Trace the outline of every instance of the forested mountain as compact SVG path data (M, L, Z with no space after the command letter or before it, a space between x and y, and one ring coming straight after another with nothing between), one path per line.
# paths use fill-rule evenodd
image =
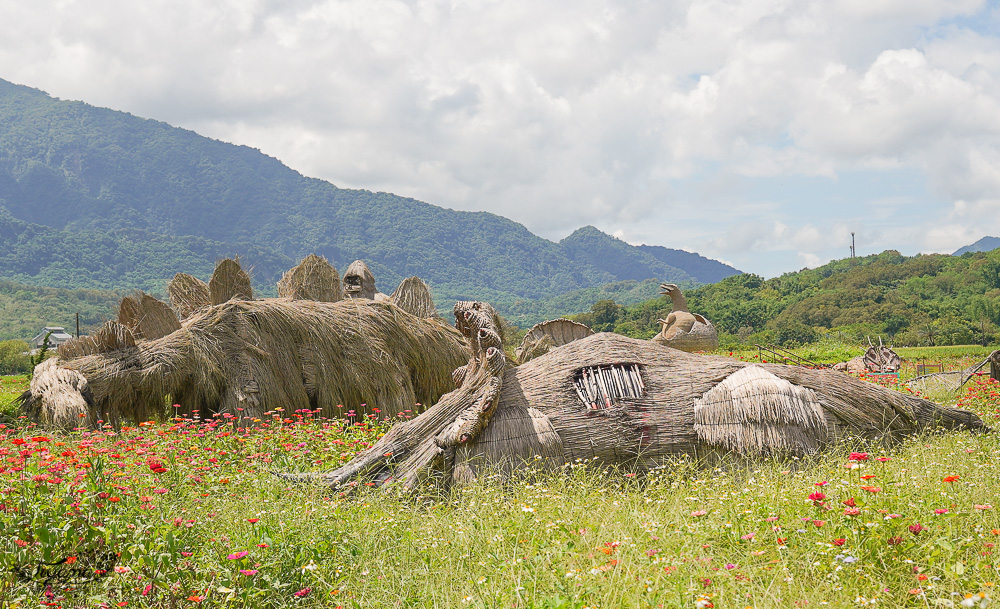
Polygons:
M1000 247L1000 238L989 236L985 236L974 243L960 248L952 254L956 256L960 256L968 252L982 252L991 251Z
M490 213L453 211L391 194L338 188L331 183L305 177L255 149L220 142L159 122L76 102L56 100L40 91L0 80L0 208L0 276L38 284L109 289L160 288L174 272L185 271L206 279L213 263L222 256L238 254L255 269L254 280L267 291L282 272L310 252L324 255L342 270L355 258L368 261L381 291L390 292L406 276L417 275L428 281L440 303L469 298L489 299L504 310L526 300L551 298L625 280L659 280L691 285L715 281L739 271L695 254L659 247L630 245L588 226L557 243L542 239L515 222Z
M105 321L114 317L120 295L112 292L93 290L73 290L22 285L0 279L0 341L11 339L29 340L46 325L63 326L71 333L75 332L75 314L80 313L81 330L83 334L89 334Z
M971 252L960 256L936 255L903 256L892 250L876 255L835 261L821 267L790 273L768 280L752 274L733 276L685 293L691 311L707 316L719 329L723 343L752 342L792 345L811 342L826 334L856 339L881 334L899 345L964 344L996 341L1000 336L1000 249L987 252ZM627 308L606 300L595 305L591 312L578 317L600 329L608 329L638 337L651 337L659 330L655 320L665 317L671 309L670 301L662 296Z

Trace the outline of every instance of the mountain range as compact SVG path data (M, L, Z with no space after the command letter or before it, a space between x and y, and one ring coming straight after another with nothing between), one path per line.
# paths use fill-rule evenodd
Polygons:
M960 256L968 252L988 252L1000 247L1000 238L989 236L985 236L974 243L960 248L953 253L954 256Z
M512 220L491 213L455 211L389 193L339 188L332 183L304 176L256 149L213 140L184 129L121 112L54 98L41 91L0 79L0 278L38 285L71 288L162 291L166 280L180 270L206 279L218 258L237 254L254 269L253 277L263 293L273 293L274 282L304 255L318 252L343 270L354 259L364 259L373 270L379 289L390 293L403 278L416 274L429 283L442 309L459 299L485 299L506 310L529 301L550 299L625 281L638 282L617 288L628 292L645 280L655 280L635 298L647 296L658 280L691 287L740 273L728 265L689 252L657 246L633 246L587 225L557 243L541 238Z

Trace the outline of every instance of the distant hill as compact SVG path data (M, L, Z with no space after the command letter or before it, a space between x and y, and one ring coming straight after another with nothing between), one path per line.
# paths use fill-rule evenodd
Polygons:
M908 257L892 250L876 255L838 260L814 269L807 269L767 280L752 274L734 276L685 292L690 310L708 317L720 332L723 344L740 342L745 344L778 342L789 346L814 341L825 335L862 341L868 336L882 336L898 345L997 343L1000 339L1000 248L987 252L971 252L962 256L932 254ZM613 326L617 332L648 339L658 331L657 319L665 317L672 307L669 299L658 297L622 309Z
M28 340L45 326L63 326L71 333L75 332L76 313L80 314L81 334L89 334L107 320L113 317L121 294L98 290L72 290L24 285L0 279L0 341L11 339Z
M321 180L307 178L258 150L205 138L193 132L121 112L55 99L40 91L0 80L0 208L0 276L28 283L121 290L139 287L155 289L180 270L205 278L218 257L239 253L255 270L255 282L270 291L279 274L310 252L324 255L342 270L354 259L366 259L375 274L378 288L390 293L403 278L416 274L428 281L440 305L468 298L488 299L503 311L524 300L548 299L623 281L658 280L693 286L738 273L736 269L698 255L656 246L632 246L592 227L584 227L557 244L537 236L516 222L491 213L455 211L387 193L342 189Z
M955 256L960 256L968 252L985 252L1000 248L1000 238L990 236L986 236L972 244L963 247L957 250L952 254Z

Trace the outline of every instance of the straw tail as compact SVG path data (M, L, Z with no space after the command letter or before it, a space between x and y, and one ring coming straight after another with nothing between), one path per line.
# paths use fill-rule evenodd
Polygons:
M502 380L508 367L501 336L502 320L488 303L466 301L455 304L456 327L469 341L473 354L467 365L461 367L461 386L445 395L432 407L415 419L395 425L374 445L337 470L323 474L276 474L284 479L301 482L318 482L336 486L362 475L383 482L398 480L407 488L412 488L434 470L444 470L447 476L453 466L456 449L474 440L489 424L497 405L502 387Z

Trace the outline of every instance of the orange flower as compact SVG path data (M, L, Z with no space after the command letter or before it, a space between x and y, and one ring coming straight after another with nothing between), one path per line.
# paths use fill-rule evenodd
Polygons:
M881 492L882 489L880 487L868 486L860 486L861 489L874 494L875 493Z
M951 483L956 481L960 479L960 476L956 475L950 475L945 477L941 480L944 482Z

